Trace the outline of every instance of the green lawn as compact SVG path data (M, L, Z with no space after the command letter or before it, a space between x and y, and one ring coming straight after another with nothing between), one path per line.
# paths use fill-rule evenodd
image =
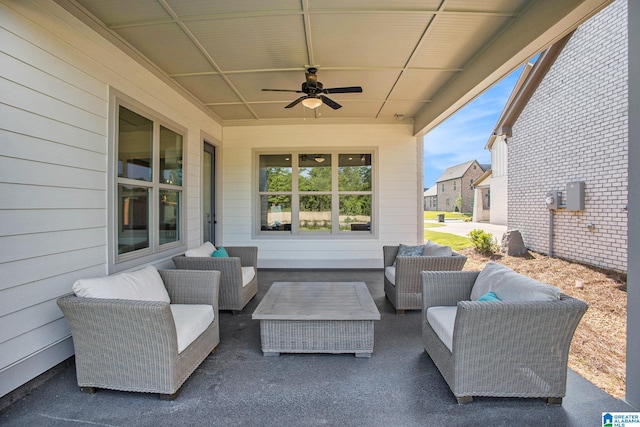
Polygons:
M469 238L452 234L439 232L435 231L425 230L424 235L425 241L430 240L436 243L443 245L449 246L455 251L473 246Z
M471 218L473 214L468 214L457 212L453 212L431 211L425 211L424 214L424 219L435 220L437 219L437 215L440 214L445 214L445 219L447 218L454 219L458 219Z

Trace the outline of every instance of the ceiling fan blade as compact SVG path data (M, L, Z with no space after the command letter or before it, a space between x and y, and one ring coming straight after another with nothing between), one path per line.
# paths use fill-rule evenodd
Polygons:
M342 107L341 105L327 97L323 95L320 95L319 97L323 102L325 104L331 108L335 110L336 110Z
M295 90L279 89L262 89L262 91L268 91L285 92L302 93L304 93L303 92L299 90Z
M359 93L363 92L362 87L358 86L354 86L350 87L328 88L323 90L323 93L327 94L344 93Z
M309 97L307 96L303 96L301 97L300 97L286 106L284 107L287 108L291 108L295 106L303 100Z

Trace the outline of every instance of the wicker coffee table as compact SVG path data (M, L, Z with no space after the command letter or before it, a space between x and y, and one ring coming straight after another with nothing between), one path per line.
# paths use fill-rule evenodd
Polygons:
M370 357L373 351L374 335L373 320L380 320L380 315L364 282L274 282L263 299L253 313L252 318L260 321L262 351L265 356L277 356L281 353L354 353L356 357Z

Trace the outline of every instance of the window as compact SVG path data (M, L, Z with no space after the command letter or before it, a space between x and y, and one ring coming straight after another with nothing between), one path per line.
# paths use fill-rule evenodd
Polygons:
M150 119L119 104L117 109L116 174L116 210L115 219L116 225L115 242L116 262L161 251L181 244L183 155L183 135L154 120Z
M457 181L454 181L453 184L453 190L455 191L457 188Z
M445 191L445 185L443 182L441 185L441 191Z
M291 152L280 154L258 154L258 214L259 234L323 235L327 236L352 233L371 234L373 196L372 153L299 153Z

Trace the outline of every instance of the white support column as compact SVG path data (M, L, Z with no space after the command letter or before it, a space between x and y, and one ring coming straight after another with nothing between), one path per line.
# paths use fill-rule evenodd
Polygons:
M640 3L636 0L628 0L629 69L628 71L629 119L628 186L628 264L627 305L627 344L626 373L626 401L633 406L640 409L640 262L640 228L638 224L640 220L640 158Z

